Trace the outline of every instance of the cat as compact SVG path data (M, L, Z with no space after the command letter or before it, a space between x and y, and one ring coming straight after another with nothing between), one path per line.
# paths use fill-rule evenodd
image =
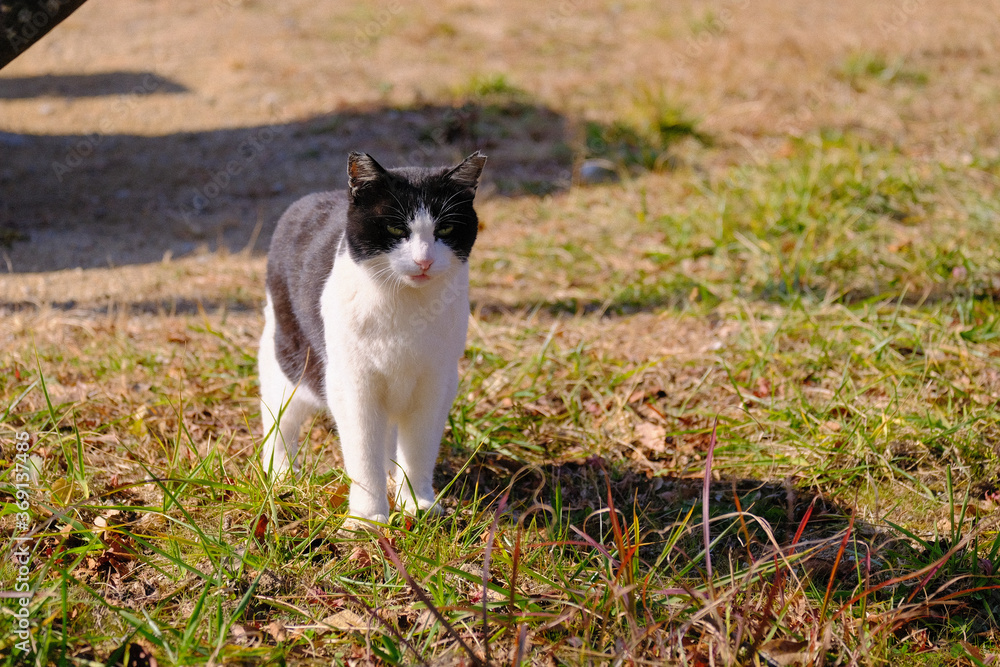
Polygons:
M367 154L352 152L348 158L348 190L313 194L296 201L279 219L267 257L265 321L258 357L263 433L262 464L272 480L295 471L299 431L304 420L318 410L328 409L337 425L346 472L351 479L348 526L367 527L389 521L388 476L394 483L395 507L413 515L418 510L440 513L431 481L447 418L458 389L458 361L464 353L469 313L469 257L480 226L473 202L487 157L478 151L454 167L385 169Z

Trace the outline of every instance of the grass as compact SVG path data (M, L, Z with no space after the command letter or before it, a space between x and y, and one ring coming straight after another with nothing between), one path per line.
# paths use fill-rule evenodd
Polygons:
M527 95L526 91L512 83L504 73L494 73L489 75L479 74L474 75L462 85L458 86L454 92L455 96L460 99L482 103L487 103L499 101L505 103L517 100L523 100Z
M670 100L663 90L653 93L648 90L635 100L632 111L623 118L606 124L594 121L585 122L583 130L584 138L583 157L607 159L625 169L664 170L676 164L675 144L689 138L704 144L709 144L711 140L709 136L698 129L698 122L680 105Z
M855 89L863 90L869 82L876 82L886 85L900 84L914 86L923 86L927 84L930 76L922 70L907 66L904 58L898 57L890 60L882 53L866 51L857 51L852 53L845 59L840 72L841 76L850 82Z
M115 135L158 136L304 119L304 143L276 156L265 188L236 187L256 214L218 207L259 221L273 181L327 184L344 136L421 164L486 149L493 169L478 206L484 227L471 261L473 313L459 396L451 412L435 483L447 512L442 519L393 517L383 538L342 533L347 487L331 423L320 418L308 427L303 476L296 483L271 487L257 468L256 340L261 327L264 261L240 253L91 271L6 276L0 288L0 530L10 539L31 530L31 653L16 653L14 636L0 632L0 664L144 665L226 664L712 664L989 665L998 661L1000 423L1000 159L995 148L997 83L988 17L974 2L934 14L927 6L849 4L800 23L783 3L665 12L653 5L488 8L447 1L434 16L405 15L394 5L329 13L319 7L211 7L211 14L107 8L135 30L109 32L108 15L86 14L61 38L67 52L88 53L93 70L119 67L88 49L108 32L150 72L163 63L143 59L154 21L156 50L182 54L171 75L196 94L146 97L127 115L98 99L66 100L39 114L35 98L5 101L6 129L31 137L85 135L111 113ZM573 185L572 168L591 157L609 161L622 180L599 188ZM19 526L15 439L30 435L28 526ZM19 75L61 71L62 48L30 53ZM13 543L4 540L0 591L18 580ZM59 218L61 191L38 209L42 227ZM37 177L37 150L3 178ZM377 137L402 119L412 135ZM4 599L2 624L13 621L19 605ZM151 173L148 168L102 169L93 174ZM144 180L151 201L171 195ZM83 194L118 191L97 180Z
M553 198L487 203L490 223L472 269L477 311L436 483L449 514L441 520L395 517L384 539L338 533L346 507L335 437L322 420L310 427L304 475L295 485L271 487L257 469L254 349L260 322L256 312L129 315L128 310L12 312L0 364L5 459L16 432L29 432L40 471L31 495L34 661L111 664L142 647L164 664L380 661L386 665L467 661L476 664L671 662L731 664L824 660L852 663L987 661L997 651L996 614L1000 542L994 517L1000 473L1000 353L996 296L996 173L920 162L852 135L821 133L792 142L784 158L707 175L694 171L647 175L610 188L575 189ZM535 214L534 233L488 239L524 206ZM6 468L4 527L14 535L12 468ZM219 287L245 301L258 287ZM7 638L3 664L20 664ZM5 557L1 576L14 580L13 564Z

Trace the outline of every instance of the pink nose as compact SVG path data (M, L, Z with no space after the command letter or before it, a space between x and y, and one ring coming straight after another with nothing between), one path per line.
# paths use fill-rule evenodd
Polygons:
M428 258L423 260L415 260L415 262L420 269L425 272L432 266L433 260Z

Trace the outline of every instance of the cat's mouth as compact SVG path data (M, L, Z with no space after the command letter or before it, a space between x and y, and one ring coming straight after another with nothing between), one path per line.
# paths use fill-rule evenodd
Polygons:
M420 284L430 280L431 276L426 273L421 273L419 274L414 274L408 275L408 278L415 283Z

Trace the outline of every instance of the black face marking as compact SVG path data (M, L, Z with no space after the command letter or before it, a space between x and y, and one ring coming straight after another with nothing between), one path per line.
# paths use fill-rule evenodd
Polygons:
M324 287L334 265L338 248L345 238L352 257L357 261L388 251L410 235L408 223L420 208L426 209L436 220L435 235L450 247L462 261L466 261L476 238L478 222L473 206L476 185L486 158L477 152L454 168L385 170L368 156L353 152L349 160L350 191L312 194L293 204L278 222L268 255L267 282L275 317L275 351L280 366L286 377L294 383L302 382L321 398L325 397L325 352L324 327L319 304Z
M386 170L368 155L352 153L349 160L350 203L347 214L346 240L353 259L360 262L390 252L409 236L409 224L421 209L426 210L436 222L435 235L450 248L462 262L468 259L478 231L478 219L472 203L486 157L477 152L453 168L399 168Z

